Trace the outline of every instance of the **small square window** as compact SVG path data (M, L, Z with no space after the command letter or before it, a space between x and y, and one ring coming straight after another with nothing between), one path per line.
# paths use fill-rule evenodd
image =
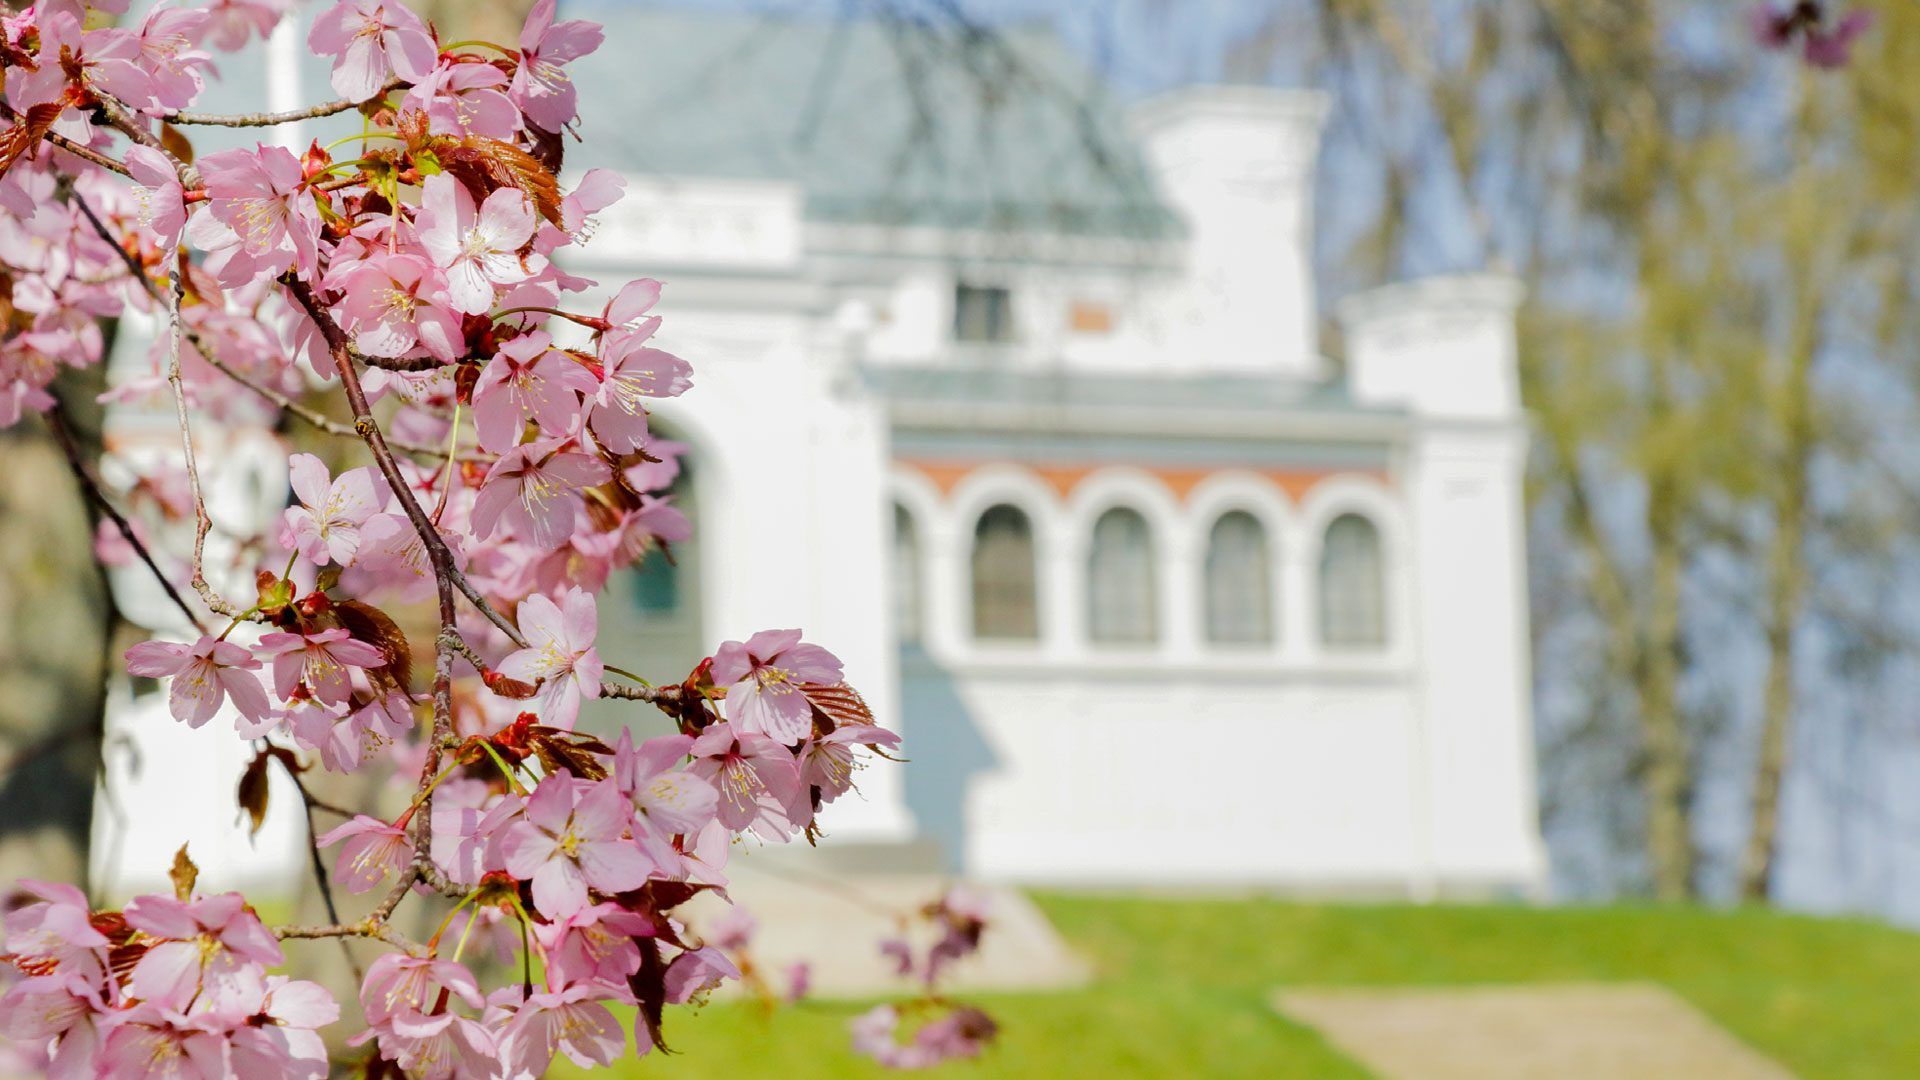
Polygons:
M1004 343L1013 340L1010 291L1002 287L984 287L962 284L956 287L954 313L954 336L957 341L979 343Z

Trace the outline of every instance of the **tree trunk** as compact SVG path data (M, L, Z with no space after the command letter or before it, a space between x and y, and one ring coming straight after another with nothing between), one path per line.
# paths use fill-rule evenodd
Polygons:
M116 614L101 570L94 560L90 508L44 423L31 417L0 437L0 558L6 568L0 580L0 883L24 876L85 883L108 680ZM100 413L93 400L104 385L104 365L63 374L52 389L72 407L77 436L90 453L98 454Z
M1746 901L1763 902L1770 897L1778 849L1781 794L1789 761L1796 690L1793 644L1807 589L1808 573L1806 543L1810 474L1816 441L1814 428L1812 366L1817 345L1814 329L1821 305L1819 288L1809 282L1801 291L1785 386L1776 394L1784 440L1771 500L1776 533L1769 554L1768 594L1765 629L1768 647L1759 753L1754 782L1750 830L1740 869L1740 896Z
M1650 488L1647 514L1652 556L1647 638L1639 672L1639 700L1645 774L1647 852L1654 893L1658 900L1672 902L1688 900L1694 895L1694 846L1692 838L1689 741L1678 699L1679 643L1683 557L1679 525L1680 503L1671 476L1655 476Z

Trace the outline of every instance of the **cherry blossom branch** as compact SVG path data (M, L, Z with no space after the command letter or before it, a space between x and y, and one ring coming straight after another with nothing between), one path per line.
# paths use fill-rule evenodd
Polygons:
M218 114L182 111L167 114L162 118L170 124L233 127L268 127L327 117L358 108L361 103L342 99L300 109L282 111L235 114ZM380 101L393 91L409 85L404 80L392 79L370 100Z
M62 451L70 470L86 494L104 516L111 520L121 535L151 572L167 595L191 624L204 635L208 631L172 581L159 566L145 543L137 536L131 524L107 498L102 486L85 462L71 428L64 402L57 401L46 413L47 423Z
M180 330L205 363L258 396L319 431L339 437L359 439L358 432L351 426L332 419L229 365L196 329L183 323ZM164 305L164 298L136 256L127 250L76 191L72 197L97 233L113 247L127 267L130 274L156 303ZM416 457L439 459L442 455L438 447L392 439L390 446ZM477 456L461 460L487 460Z
M193 189L203 187L197 167L173 154L163 141L147 130L145 126L123 103L94 87L93 92L109 125L137 143L161 154L173 165L185 188Z
M428 356L405 358L392 358L371 356L349 349L350 356L364 365L395 372L414 373L435 370L447 365L436 357Z
M425 955L426 948L382 922L369 919L358 923L305 926L286 926L273 928L271 932L280 940L319 940L357 937L378 940L401 949L415 956Z
M421 537L437 577L450 581L471 603L518 647L527 647L524 637L459 571L443 537L416 500L393 459L383 435L373 417L352 360L353 354L343 330L321 303L308 284L291 273L281 279L286 288L321 331L342 379L355 420L354 427L369 447L403 509Z
M43 137L44 141L81 159L124 176L131 176L129 169L117 160L74 141L53 131L47 131ZM19 113L4 101L0 101L0 118L17 123L20 119Z
M275 756L301 797L308 836L308 850L310 862L328 919L335 924L340 923L340 917L319 845L319 839L313 818L315 808L322 808L351 819L355 814L324 804L311 794L296 768L287 758ZM364 971L342 937L341 950L356 983L364 981Z
M637 687L603 681L600 690L602 696L627 700L632 700L658 704L679 700L682 695L682 688L677 684L666 686L645 686Z

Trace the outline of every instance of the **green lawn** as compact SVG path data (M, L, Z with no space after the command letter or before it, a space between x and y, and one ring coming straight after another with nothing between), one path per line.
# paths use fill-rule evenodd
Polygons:
M1920 1076L1920 937L1864 921L1823 920L1755 911L1718 912L1659 908L1535 909L1496 907L1317 906L1275 901L1206 901L1041 894L1036 898L1066 936L1097 964L1092 986L1069 994L992 996L982 999L1005 1027L1000 1046L981 1063L948 1066L933 1075L985 1077L1365 1077L1312 1033L1278 1018L1265 1003L1283 985L1415 985L1596 980L1656 980L1688 999L1738 1035L1809 1079ZM654 1056L627 1071L630 1076L819 1078L890 1075L849 1055L844 1023L857 1007L819 1003L766 1017L747 1005L713 1005L696 1014L670 1010L668 1036L680 1054Z

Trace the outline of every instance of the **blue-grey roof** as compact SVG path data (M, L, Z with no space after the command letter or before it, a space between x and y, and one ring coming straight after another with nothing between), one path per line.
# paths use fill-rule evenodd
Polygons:
M809 219L969 227L1043 228L1104 235L1159 236L1175 228L1119 118L1118 106L1100 83L1049 31L1037 26L1003 27L984 44L962 47L952 33L859 19L652 9L625 4L563 4L563 15L604 22L608 36L600 52L573 65L581 100L583 143L569 143L569 169L594 164L642 174L788 180L801 185Z

